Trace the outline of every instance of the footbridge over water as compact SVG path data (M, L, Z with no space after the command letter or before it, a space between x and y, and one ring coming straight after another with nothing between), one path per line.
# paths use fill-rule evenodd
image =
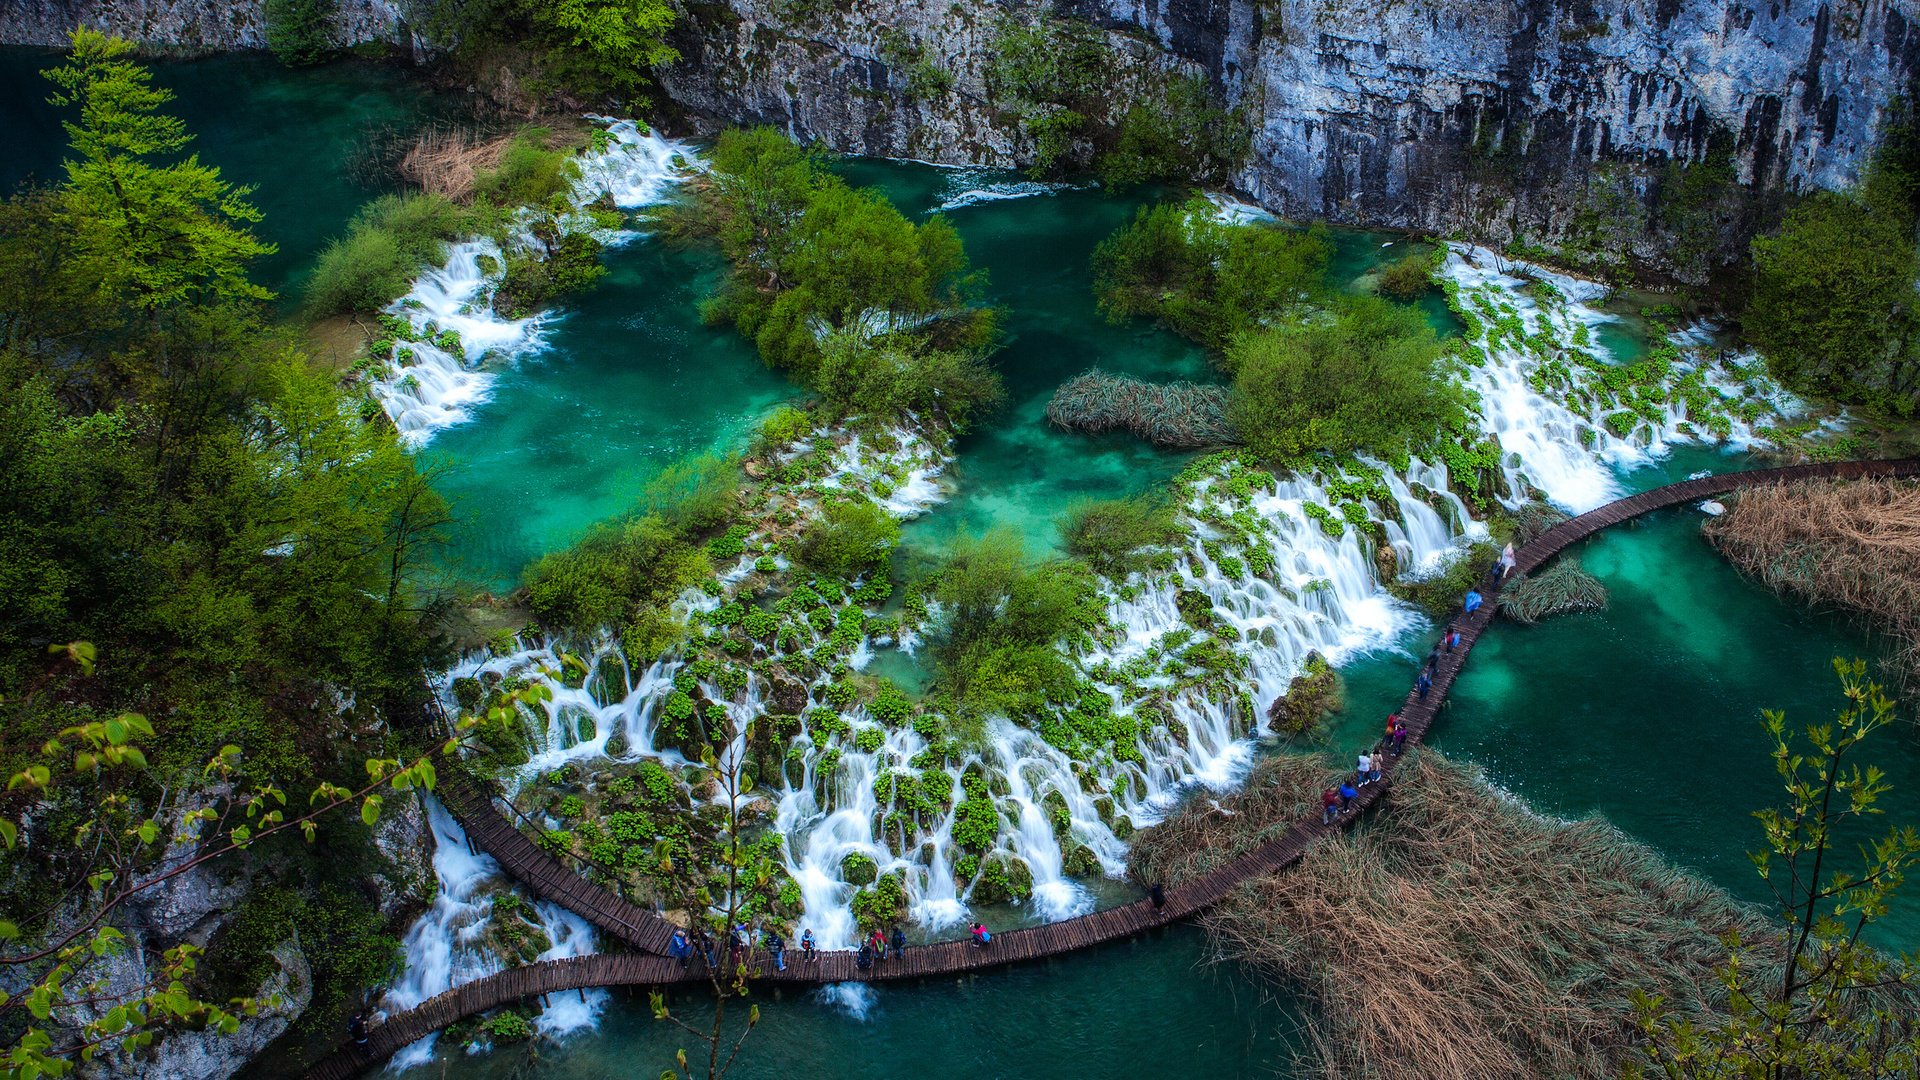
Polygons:
M562 905L638 951L589 955L516 967L453 988L372 1028L365 1044L345 1046L309 1070L309 1080L347 1080L380 1063L405 1046L460 1019L530 997L594 987L706 984L708 975L697 962L690 972L665 954L673 925L589 881L541 850L500 813L490 795L470 786L446 785L440 794L475 846L491 854L505 872L540 897ZM789 948L787 970L777 972L763 953L748 964L755 983L803 985L853 981L872 982L952 975L1057 955L1132 936L1204 912L1245 881L1277 871L1300 859L1317 840L1348 827L1391 789L1390 769L1383 782L1364 786L1348 810L1330 824L1313 814L1257 849L1167 893L1163 909L1146 899L1050 924L996 934L987 949L958 940L908 947L903 956L858 971L852 951L821 951L810 964ZM1683 505L1750 486L1810 479L1920 476L1920 458L1812 464L1721 474L1676 483L1624 498L1558 524L1516 551L1516 573L1527 573L1570 546L1606 528L1659 509ZM1462 637L1458 650L1442 656L1426 698L1411 690L1399 711L1412 745L1424 738L1477 639L1491 623L1498 605L1499 585L1482 585L1486 604L1454 622Z

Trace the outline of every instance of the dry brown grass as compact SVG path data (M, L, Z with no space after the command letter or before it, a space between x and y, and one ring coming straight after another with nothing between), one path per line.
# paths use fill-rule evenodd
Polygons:
M1288 871L1248 883L1204 920L1223 960L1240 960L1313 1004L1308 1038L1327 1077L1515 1078L1616 1075L1635 1046L1630 988L1666 994L1683 1010L1711 1007L1715 967L1724 961L1723 935L1737 927L1750 944L1767 940L1768 926L1756 913L1669 864L1602 821L1565 822L1542 818L1490 788L1476 772L1423 750L1399 770L1385 810L1346 836L1325 843ZM1217 863L1269 829L1270 813L1284 820L1312 802L1332 770L1297 757L1257 769L1246 796L1187 811L1135 838L1135 868L1142 880L1179 880Z
M402 177L429 193L440 195L457 202L465 202L472 197L478 172L498 168L504 154L514 141L515 134L488 134L465 126L439 126L422 131L413 141L399 162L398 169Z
M1864 614L1898 640L1901 649L1891 662L1893 678L1907 690L1920 689L1920 484L1886 479L1804 481L1744 489L1733 502L1728 513L1708 523L1705 533L1737 568L1778 590Z

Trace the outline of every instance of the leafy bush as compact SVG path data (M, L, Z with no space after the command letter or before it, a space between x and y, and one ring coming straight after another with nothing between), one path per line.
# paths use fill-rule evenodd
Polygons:
M884 566L900 532L898 523L882 509L869 501L859 499L828 504L800 537L796 555L800 564L819 574L847 578L878 570Z
M266 0L263 10L267 48L282 62L292 67L316 63L325 58L332 46L329 22L335 10L335 0Z
M511 1011L504 1011L482 1020L478 1027L488 1038L497 1043L523 1042L533 1037L534 1031L533 1026L527 1018L519 1013Z
M762 448L768 450L784 449L813 431L813 421L805 410L788 405L782 405L761 422L757 435L757 440Z
M1425 256L1414 254L1405 257L1391 264L1380 273L1378 288L1382 294L1401 300L1414 301L1433 289L1433 272L1431 260Z
M1145 549L1170 544L1180 535L1170 506L1165 500L1150 496L1138 496L1133 498L1082 502L1072 507L1060 522L1059 529L1063 545L1070 554L1084 561L1098 573L1117 580L1146 565Z
M939 688L967 711L1021 717L1042 710L1048 702L1067 702L1077 698L1077 674L1057 645L1098 625L1103 613L1087 573L1070 563L1036 567L1026 564L1018 535L1003 529L982 537L957 540L947 563L938 574L935 594L951 612L936 654L939 661Z
M1094 167L1104 187L1121 190L1144 183L1188 181L1223 183L1231 166L1246 155L1251 143L1251 131L1243 113L1222 109L1203 75L1189 75L1171 79L1158 93L1150 93L1123 113L1114 147L1098 156Z
M305 287L308 310L320 315L377 311L406 292L419 270L440 260L443 242L459 238L470 227L471 217L459 207L439 196L423 194L386 195L372 201L355 216L345 236L333 241L323 250Z
M724 523L735 513L741 473L735 459L709 453L680 459L662 470L644 489L640 502L643 512L659 518L669 526L684 533L706 532Z
M503 153L497 166L476 171L474 183L475 198L503 207L550 206L567 194L578 173L577 159L568 152L550 147L551 131L543 127L530 127L519 132Z
M598 280L606 271L598 259L604 245L583 231L553 236L550 228L537 233L539 248L516 250L508 254L505 272L493 295L492 307L504 317L514 319L525 317L553 298L584 289Z
M1237 372L1228 415L1248 446L1275 461L1295 461L1315 453L1347 454L1364 450L1391 459L1434 441L1465 412L1458 394L1436 371L1442 349L1419 311L1372 297L1353 297L1339 303L1332 318L1244 334L1232 343L1229 360Z
M689 543L659 517L648 515L597 526L570 548L541 557L526 571L526 600L533 611L545 626L580 631L617 627L633 656L657 656L681 636L682 628L667 613L668 604L680 593L708 575L712 569L703 551Z
M725 131L709 153L711 183L697 189L694 200L652 214L662 236L683 241L713 240L734 268L729 281L707 307L708 318L729 321L754 340L764 360L822 391L832 408L889 418L901 409L938 407L959 422L999 399L997 377L974 356L994 335L995 313L975 304L980 278L971 271L958 235L943 217L914 225L875 191L856 191L825 169L822 160L771 128Z
M1146 315L1213 350L1224 349L1234 334L1258 327L1295 309L1322 291L1322 279L1333 245L1324 225L1298 231L1267 224L1228 224L1208 201L1198 197L1183 204L1162 204L1139 209L1132 223L1100 243L1093 256L1095 285L1102 311L1115 320Z

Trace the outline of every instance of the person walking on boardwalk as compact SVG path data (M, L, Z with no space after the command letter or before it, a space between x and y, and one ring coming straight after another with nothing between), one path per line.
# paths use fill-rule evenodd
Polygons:
M1494 581L1501 581L1512 572L1516 565L1516 554L1512 543L1508 541L1495 565Z
M1165 909L1166 897L1164 886L1156 881L1149 889L1149 898L1155 911L1159 912Z
M1386 720L1385 727L1384 736L1390 740L1393 734L1402 724L1398 712L1389 714Z
M867 943L871 948L877 961L884 962L887 957L887 940L883 931L876 927L867 938Z
M711 972L719 967L715 940L703 926L698 932L697 942L707 967Z
M859 971L865 972L872 968L874 961L872 947L863 941L856 955L856 966Z
M1339 808L1341 813L1346 812L1352 802L1358 795L1358 791L1351 781L1342 781L1338 791L1340 798Z
M1397 724L1391 736L1391 752L1394 757L1400 756L1404 749L1404 745L1408 734L1406 726L1403 722Z
M1465 594L1463 601L1464 612L1469 615L1475 612L1483 604L1484 598L1477 590L1471 589Z
M1369 775L1372 769L1372 759L1370 754L1364 751L1357 756L1355 776L1355 786L1363 786L1369 782Z
M784 958L784 941L777 930L770 930L765 934L764 942L776 971L783 972L787 969Z
M1424 701L1433 685L1433 678L1423 670L1416 682L1416 689L1419 700Z
M1369 783L1378 783L1382 777L1384 753L1384 746L1376 746L1369 760L1369 767L1367 778Z
M1323 805L1323 824L1330 824L1342 809L1342 799L1340 791L1335 787L1329 787L1323 791L1322 799Z
M970 933L973 947L985 949L991 944L991 934L982 923L975 921L970 928Z
M804 962L812 963L815 958L815 939L813 931L809 928L804 928L800 942Z
M904 956L904 950L906 946L905 934L897 924L893 927L890 944L893 957L898 960Z
M692 946L684 930L677 928L673 931L669 945L669 952L671 956L679 961L683 971L689 970L692 956Z
M1453 653L1458 647L1461 641L1461 636L1457 627L1450 624L1445 636L1446 650L1449 654Z

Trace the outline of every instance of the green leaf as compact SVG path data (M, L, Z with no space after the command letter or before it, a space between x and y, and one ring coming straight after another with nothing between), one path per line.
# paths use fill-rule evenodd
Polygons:
M381 810L382 800L380 796L370 794L364 799L361 811L361 816L364 823L368 826L374 825L378 819Z

